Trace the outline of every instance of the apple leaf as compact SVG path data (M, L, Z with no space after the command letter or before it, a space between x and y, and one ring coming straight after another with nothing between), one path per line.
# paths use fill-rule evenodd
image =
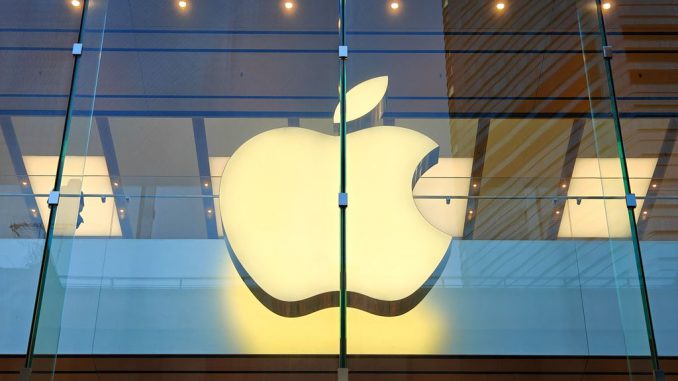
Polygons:
M367 114L379 104L386 92L388 85L388 76L380 76L365 81L358 84L347 92L346 97L346 121L348 122L359 118ZM334 115L334 123L340 123L340 105L337 105Z

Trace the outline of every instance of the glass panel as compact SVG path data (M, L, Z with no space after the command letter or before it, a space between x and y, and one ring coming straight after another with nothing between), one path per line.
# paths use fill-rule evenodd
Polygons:
M98 0L90 2L83 57L79 68L66 171L80 186L67 196L82 202L59 207L58 217L64 227L52 249L68 262L51 277L59 280L65 294L57 354L70 360L57 362L57 370L68 372L89 367L87 360L72 355L108 355L96 363L99 374L122 370L167 373L183 372L187 378L203 372L247 373L258 372L336 373L337 363L338 223L337 219L338 137L332 117L338 101L337 4L333 1L192 1L136 0L123 2ZM191 359L194 354L209 358L203 362Z
M349 307L348 348L353 355L390 356L378 362L358 356L348 362L355 371L419 373L428 372L486 374L500 372L512 374L533 373L537 361L542 372L582 376L590 372L580 357L613 359L606 365L634 377L647 373L648 365L631 363L632 356L648 356L648 349L629 223L595 1L372 1L351 2L347 9L348 44L350 48L348 108L348 191L350 198L347 239ZM631 166L645 172L654 163L642 161ZM488 364L479 356L503 356ZM451 355L463 355L464 361L449 361Z
M0 16L0 287L3 291L0 302L0 352L4 358L17 358L9 364L3 363L0 369L11 378L23 367L35 303L37 282L45 241L45 229L49 215L46 195L53 189L55 167L40 164L40 158L59 156L74 60L71 51L71 44L76 40L80 22L81 9L64 1L38 0L32 1L8 0L2 2Z
M648 289L658 354L661 358L678 355L678 333L674 325L678 315L675 302L677 272L674 264L678 261L676 207L678 196L678 156L676 139L678 135L678 75L678 61L674 58L678 50L678 27L675 21L678 16L678 1L671 0L647 3L642 1L625 0L616 2L604 13L610 41L616 51L612 64L623 132L624 144L629 160L654 162L654 167L644 173L630 173L633 192L643 197L635 211ZM661 364L665 371L670 371L668 364Z
M365 0L348 4L344 24L348 33L347 158L341 158L338 108L337 7L345 1L104 0L4 2L0 25L0 216L0 283L4 288L0 354L10 354L12 368L0 367L0 373L18 373L27 339L43 246L50 249L33 366L35 379L98 373L96 377L144 377L150 373L189 380L199 376L337 378L340 229L337 205L341 163L347 166L348 327L351 379L448 377L455 374L495 377L568 377L650 378L648 332L655 331L660 356L676 356L675 207L678 173L672 170L678 125L676 117L676 2L498 0ZM648 330L633 234L637 225L654 326ZM51 232L44 238L49 212L46 200L59 168L61 198ZM85 50L74 70L71 44L77 39L82 8L88 8L83 38ZM599 5L614 54L611 78L603 56ZM633 216L627 215L625 182L639 199ZM614 78L620 113L610 105ZM60 153L65 118L68 148ZM615 116L620 116L624 142L619 141ZM64 118L70 98L73 112Z

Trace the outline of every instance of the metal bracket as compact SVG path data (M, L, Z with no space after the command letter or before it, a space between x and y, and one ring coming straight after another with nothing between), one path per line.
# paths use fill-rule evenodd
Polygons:
M19 379L21 381L30 381L32 370L31 368L22 368L21 370L20 368Z
M657 369L653 371L655 381L665 381L665 376L664 371L660 369Z
M348 368L338 368L337 371L338 381L348 381Z
M611 45L607 45L603 46L603 57L607 59L611 59L613 56L613 50Z
M626 195L626 202L627 208L633 209L637 207L637 203L636 196L634 193L631 193Z
M78 56L82 54L82 51L83 47L82 43L74 43L72 49L72 54Z
M338 50L340 59L347 59L348 57L348 47L344 45L340 45Z
M348 205L348 194L343 192L338 194L338 203L339 207L347 207Z
M50 206L54 205L58 205L60 196L60 192L58 191L51 191L49 194L48 201L47 201Z

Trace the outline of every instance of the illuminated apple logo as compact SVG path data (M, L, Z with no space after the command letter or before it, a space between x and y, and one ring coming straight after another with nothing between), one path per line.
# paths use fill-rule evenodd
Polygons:
M257 299L271 311L281 316L296 317L339 305L339 216L337 202L339 186L339 137L297 127L286 127L267 131L253 137L237 149L225 167L220 184L220 209L229 254L240 276ZM377 126L350 133L347 137L347 192L350 198L347 213L347 270L348 306L381 316L396 316L408 312L422 300L437 280L449 256L451 237L429 224L416 207L411 191L422 173L437 163L438 147L434 141L416 131L394 126ZM378 77L360 84L347 93L347 122L369 113L383 98L388 84L388 77Z

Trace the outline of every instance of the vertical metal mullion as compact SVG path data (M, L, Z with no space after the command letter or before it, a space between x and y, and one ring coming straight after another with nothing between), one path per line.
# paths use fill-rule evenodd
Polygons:
M645 323L652 364L656 380L663 380L663 373L659 365L656 344L647 288L646 280L638 234L637 224L635 218L634 208L627 206L627 211L630 225L632 242L634 249L634 257L637 269L637 273L639 280ZM621 126L619 116L616 93L612 72L611 57L607 55L603 60L606 73L612 114L617 142L617 148L620 159L623 183L626 196L632 193L630 182ZM604 18L603 16L601 0L596 0L596 9L601 39L601 45L604 52L608 49L608 43Z
M340 295L339 299L340 303L340 319L339 368L347 368L347 290L346 259L346 207L340 207ZM346 171L346 134L347 136L346 126L346 57L340 57L340 84L339 88L340 94L340 123L339 127L340 147L340 193L346 193L346 184L347 180ZM346 20L345 16L346 0L340 0L339 5L339 24L340 46L346 46L346 37L345 28Z
M50 209L44 246L33 312L24 368L28 369L29 375L33 360L38 326L43 298L48 264L50 257L50 252L53 236L58 204L50 205ZM74 54L74 62L70 85L61 144L53 190L59 191L62 179L65 157L67 151L71 125L72 112L74 93L77 80L78 68L81 56L80 54ZM77 43L81 42L84 27L86 23L86 17L89 0L84 0L77 39Z

